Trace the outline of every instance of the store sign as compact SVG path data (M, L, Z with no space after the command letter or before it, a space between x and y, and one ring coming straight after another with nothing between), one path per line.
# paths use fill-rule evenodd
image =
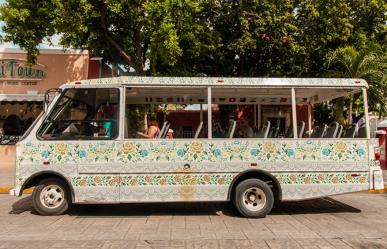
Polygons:
M17 59L3 59L1 60L0 61L0 78L12 80L15 79L41 79L45 77L45 66L41 64L34 65L32 66L28 66L26 61L25 60Z

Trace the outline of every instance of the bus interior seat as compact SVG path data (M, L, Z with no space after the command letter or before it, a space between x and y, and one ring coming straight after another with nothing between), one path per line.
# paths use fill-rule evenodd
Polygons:
M270 121L267 121L263 126L258 133L256 137L259 138L267 138L270 130L270 125L271 125Z
M339 127L336 138L341 138L343 134L343 125L339 125Z
M366 128L365 124L363 124L358 130L358 132L356 136L356 138L365 138L367 137Z
M271 127L269 131L268 136L269 138L273 138L274 133L275 129L275 127Z
M166 130L166 127L168 123L166 120L163 124L163 125L157 137L158 138L162 138L163 135L165 130Z
M293 128L291 124L286 131L285 136L285 138L293 138Z
M203 121L201 121L198 126L194 136L194 138L198 138L201 132L203 125Z
M299 122L297 126L298 138L302 138L304 133L305 126L305 122L304 121L300 121L302 122Z
M323 138L326 133L327 127L327 125L325 124L323 124L319 126L316 126L314 132L313 132L311 137L314 138Z
M305 126L305 122L303 121L302 121L297 124L297 136L298 138L302 138L304 133ZM293 138L293 127L294 126L290 125L287 130L285 136L285 138Z
M356 136L358 132L358 125L356 124L357 125L352 125L350 128L346 129L345 134L344 133L343 138L352 138L356 137Z
M166 138L168 131L170 127L170 126L169 122L166 126L161 138Z
M326 132L323 137L326 138L336 138L338 131L339 127L339 123L335 121L331 123L328 128Z
M233 138L234 133L236 128L236 121L234 120L230 120L229 133L228 137L226 138Z
M273 131L270 137L273 138L278 138L280 127L278 126L272 128Z
M232 138L236 127L236 120L235 122L232 118L231 120L230 118L227 131L224 136L226 138Z

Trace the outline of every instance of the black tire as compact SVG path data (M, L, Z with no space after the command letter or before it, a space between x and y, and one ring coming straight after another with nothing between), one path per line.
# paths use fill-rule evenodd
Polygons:
M235 207L242 216L249 218L262 218L266 216L272 210L274 203L274 196L272 191L270 187L266 183L261 180L257 179L248 179L239 183L236 187L234 193L233 203Z
M60 215L64 213L69 209L71 202L70 192L69 191L66 182L58 178L48 178L40 181L38 185L34 189L32 196L32 200L34 209L41 215L47 216ZM58 193L59 198L57 198L57 207L53 204L51 205L47 203L45 204L41 197L43 191L47 192L54 191L53 194ZM51 193L46 195L53 199Z

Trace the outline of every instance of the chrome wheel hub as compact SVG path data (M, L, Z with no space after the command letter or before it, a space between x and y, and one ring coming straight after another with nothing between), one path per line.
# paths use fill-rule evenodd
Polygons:
M57 208L58 207L63 203L64 199L64 192L62 188L60 186L56 185L47 185L49 186L45 186L41 192L40 197L41 202L44 207L51 209Z
M243 203L248 210L253 211L258 211L262 209L266 205L267 199L265 194L261 189L256 187L254 187L247 189L244 193L242 198Z

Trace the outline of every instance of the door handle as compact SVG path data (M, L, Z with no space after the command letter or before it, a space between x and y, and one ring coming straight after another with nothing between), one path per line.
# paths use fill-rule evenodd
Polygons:
M188 164L184 164L184 170L190 169L190 164L186 163Z

